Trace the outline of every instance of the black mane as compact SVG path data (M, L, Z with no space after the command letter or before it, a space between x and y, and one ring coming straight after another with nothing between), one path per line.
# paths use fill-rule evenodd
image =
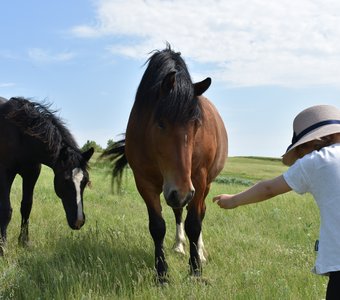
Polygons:
M61 153L62 152L67 152L69 163L78 163L81 158L81 154L78 145L70 132L65 126L62 120L55 115L56 111L51 111L49 105L30 101L24 98L18 97L13 97L4 104L9 106L5 111L5 119L16 125L23 133L36 139L43 143L46 147L48 152L53 160L55 162Z
M171 122L185 123L191 119L201 119L201 112L197 97L194 94L194 87L186 65L179 52L174 52L168 43L167 48L161 51L155 50L153 54L147 61L148 65L137 91L135 102L137 108L142 109L146 108L154 110L154 117L156 121L165 119ZM166 95L161 95L161 91L163 81L166 76L175 71L175 84L173 89Z

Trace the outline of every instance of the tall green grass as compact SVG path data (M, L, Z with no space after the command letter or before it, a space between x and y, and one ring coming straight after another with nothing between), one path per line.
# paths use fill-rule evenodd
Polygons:
M90 174L93 187L85 191L85 203L86 223L80 231L73 231L68 228L62 205L53 190L53 175L50 169L44 168L37 184L30 222L30 246L24 250L17 245L20 222L21 179L17 178L12 190L13 217L8 229L8 244L5 257L0 259L0 299L228 299L324 299L326 278L314 275L310 272L315 258L313 247L318 234L319 219L317 207L310 196L299 196L291 192L260 204L245 206L227 212L211 202L213 195L221 193L234 193L246 188L242 180L254 181L279 175L286 169L276 160L237 157L229 159L219 178L235 178L234 182L220 183L215 182L206 200L207 212L203 225L203 236L209 259L203 269L204 280L194 280L188 276L188 253L184 256L173 253L172 248L175 232L175 221L171 209L163 202L163 211L167 226L165 250L169 266L170 283L162 288L156 284L153 267L154 251L153 243L148 230L148 218L145 205L135 188L131 170L126 172L121 195L111 194L111 179L106 165L92 160Z

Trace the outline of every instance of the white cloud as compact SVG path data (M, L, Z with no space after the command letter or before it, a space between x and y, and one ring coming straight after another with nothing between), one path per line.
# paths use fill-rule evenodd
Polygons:
M9 82L5 82L1 83L0 81L0 88L4 88L11 87L15 86L15 83Z
M30 58L31 59L38 62L48 63L55 62L59 62L68 61L74 58L74 53L69 52L51 53L43 49L39 48L32 48L28 50L28 54Z
M77 26L72 29L73 34L80 37L98 37L99 35L98 31L95 29L88 26L80 25L81 26Z
M175 49L181 51L185 59L189 58L200 63L208 63L214 76L228 84L237 86L248 85L282 85L291 86L321 84L340 85L340 2L333 0L300 0L296 1L286 0L279 1L259 0L250 1L244 0L215 1L177 0L169 1L151 0L147 1L137 0L124 1L120 0L98 0L96 8L96 25L80 25L71 29L74 35L85 38L116 37L116 43L108 48L112 53L125 55L136 58L144 58L153 49L160 49L164 47L165 41L169 41Z

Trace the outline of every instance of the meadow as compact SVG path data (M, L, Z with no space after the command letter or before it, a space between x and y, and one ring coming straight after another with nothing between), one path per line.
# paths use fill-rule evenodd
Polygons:
M327 278L311 274L311 269L315 260L314 243L318 236L319 220L317 207L310 195L300 196L291 192L268 201L227 211L212 203L212 196L221 193L233 193L243 190L256 181L281 174L286 168L276 159L249 157L233 157L228 159L224 169L212 187L206 200L207 210L203 225L203 239L209 256L203 267L203 280L197 280L188 276L188 251L185 256L174 253L172 249L175 233L175 221L171 209L163 202L163 212L167 225L167 232L164 245L169 268L170 284L163 286L156 285L153 266L154 260L154 245L148 230L148 218L145 204L135 188L133 178L129 169L124 176L121 194L113 194L109 166L92 158L90 174L93 188L85 190L85 202L86 223L80 231L69 230L61 202L53 191L53 172L44 166L36 187L33 207L30 220L30 246L24 249L17 245L20 223L21 178L17 177L11 192L13 212L12 220L8 228L8 244L5 255L0 261L0 299L282 299L324 299Z

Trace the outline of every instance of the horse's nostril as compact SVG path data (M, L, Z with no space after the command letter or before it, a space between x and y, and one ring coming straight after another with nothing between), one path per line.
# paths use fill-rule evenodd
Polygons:
M193 198L195 193L195 190L193 190L189 192L183 197L183 196L181 197L179 192L176 190L172 190L168 195L166 198L167 204L172 207L183 207L189 203Z
M175 190L173 190L170 194L168 198L168 200L172 205L173 203L173 205L178 203L178 192Z
M177 190L172 190L171 193L170 191L166 197L165 196L167 204L171 207L180 207L182 206L180 202L180 196Z

